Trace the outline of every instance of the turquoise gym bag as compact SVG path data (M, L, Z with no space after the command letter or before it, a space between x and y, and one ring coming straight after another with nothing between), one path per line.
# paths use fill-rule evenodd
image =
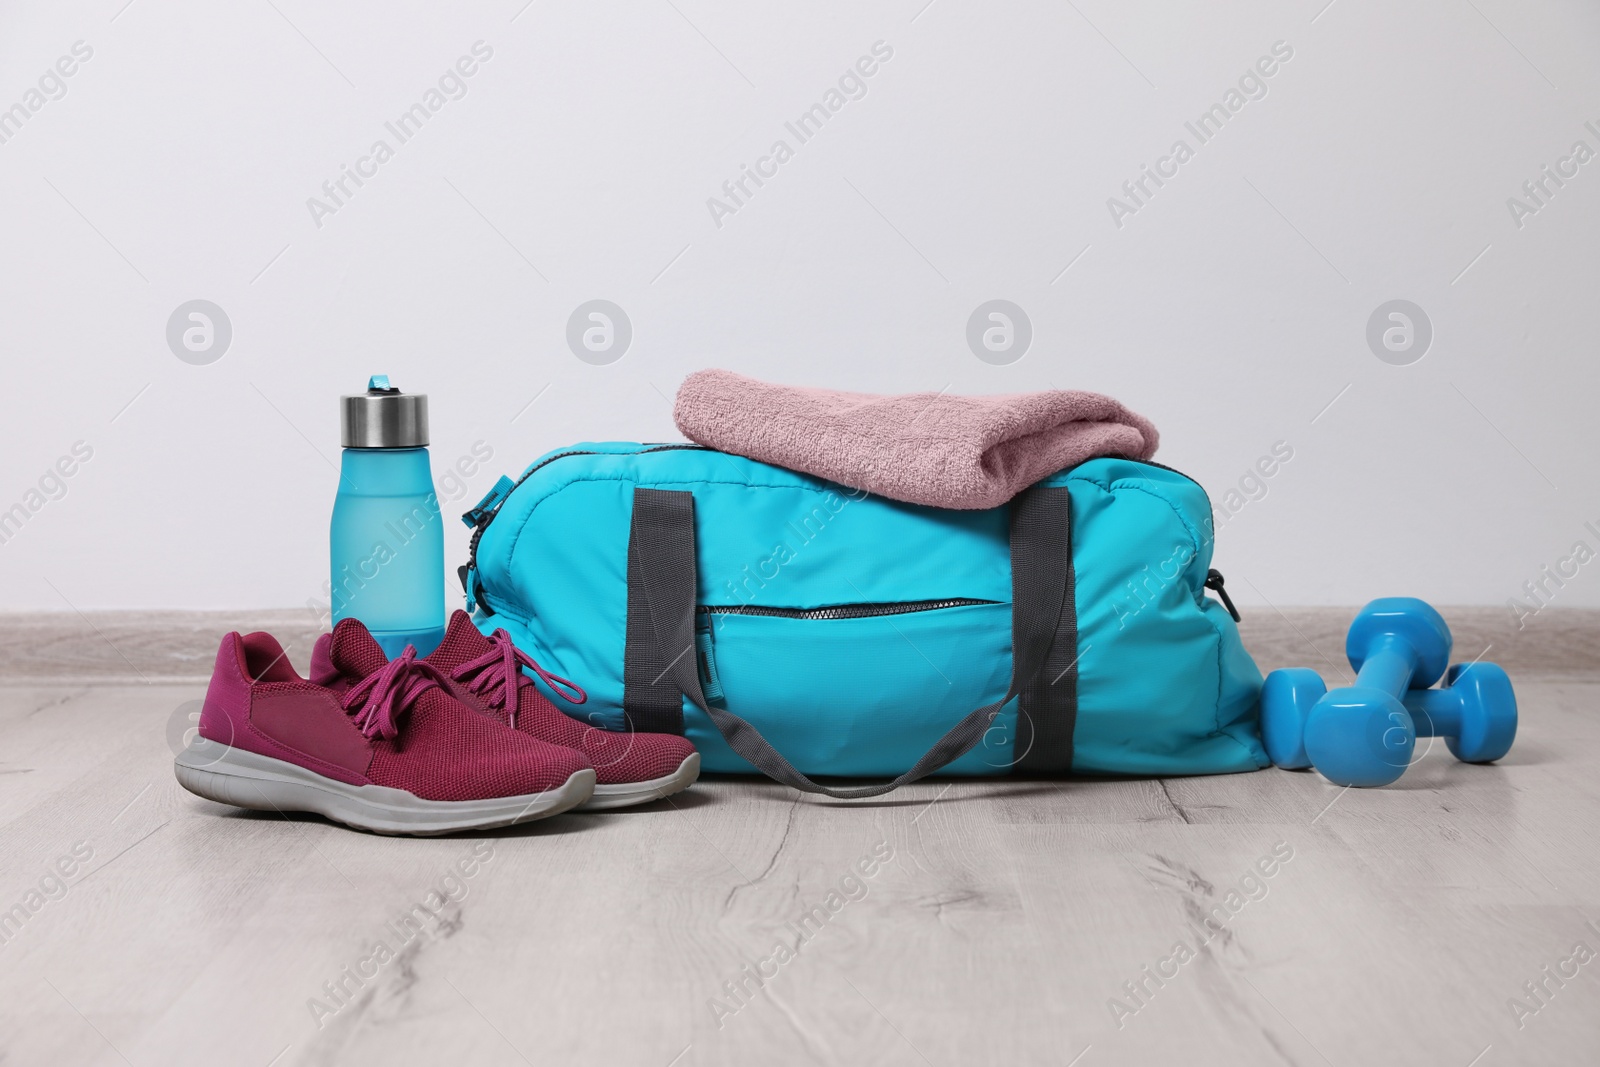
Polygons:
M463 519L474 528L471 557L460 572L474 619L486 632L502 626L543 668L576 681L588 694L581 706L536 681L557 707L600 728L679 732L693 740L708 772L763 773L800 789L843 797L873 796L935 772L957 775L1093 773L1159 776L1239 772L1268 765L1258 732L1259 671L1243 647L1230 609L1206 594L1222 582L1209 568L1213 525L1209 500L1198 483L1166 467L1120 458L1094 459L1040 481L1003 507L980 511L945 510L887 500L775 466L691 445L579 444L541 457L514 483L506 477ZM810 776L890 777L886 783L842 788L817 784Z

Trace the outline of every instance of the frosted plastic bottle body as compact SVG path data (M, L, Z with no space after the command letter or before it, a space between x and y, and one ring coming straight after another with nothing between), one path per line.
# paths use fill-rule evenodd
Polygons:
M418 656L430 654L444 638L445 624L443 526L426 447L410 448L344 448L339 485L330 526L332 621L355 616L369 629L390 659L400 654L408 643L416 646Z

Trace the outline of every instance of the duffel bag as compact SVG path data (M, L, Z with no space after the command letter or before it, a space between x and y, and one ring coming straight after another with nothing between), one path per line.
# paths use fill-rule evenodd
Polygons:
M470 560L460 571L473 619L486 633L500 627L543 668L578 682L588 697L580 706L536 678L544 695L569 714L607 730L677 731L694 741L707 771L764 774L803 790L844 797L874 796L934 772L955 775L1094 773L1158 776L1236 772L1267 766L1256 719L1261 676L1241 642L1231 610L1207 594L1221 582L1210 566L1213 524L1209 500L1197 482L1167 467L1120 458L1097 458L1051 476L997 509L944 510L888 500L756 461L686 444L597 443L557 450L537 460L514 482L506 477L464 518L474 530ZM812 776L891 777L885 784L845 787L820 785Z

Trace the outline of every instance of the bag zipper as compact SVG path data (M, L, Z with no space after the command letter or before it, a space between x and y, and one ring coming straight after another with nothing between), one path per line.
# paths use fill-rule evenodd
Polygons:
M697 607L697 613L704 615L745 615L765 617L777 617L810 621L825 621L879 617L945 609L966 606L995 605L997 601L969 598L946 598L933 600L899 602L834 605L810 609L779 608L744 605L702 605Z
M533 474L557 460L573 456L586 455L635 455L674 450L706 450L705 446L689 443L667 443L650 445L631 453L612 453L578 449L560 452L547 457L524 472L513 484L506 494L505 500ZM480 535L498 513L497 506L494 511L487 515L477 526L477 531ZM476 534L473 543L475 561Z
M631 453L610 453L591 450L574 449L553 454L528 469L516 480L493 511L484 516L475 524L469 545L469 562L458 569L458 574L469 601L483 600L482 596L475 596L469 585L471 575L476 573L476 554L483 533L492 522L505 502L529 477L551 463L562 458L584 455L634 455L675 450L706 450L705 446L689 443L664 443L645 447Z
M1241 621L1241 616L1230 597L1225 588L1225 579L1221 572L1215 568L1210 568L1204 583L1205 588L1217 592L1222 603L1225 608L1236 623Z
M951 607L995 603L988 601L957 598L901 604L844 605L808 610L701 606L698 611L713 614L746 614L821 620L872 617ZM476 555L481 537L511 494L533 474L558 459L581 455L635 455L676 450L706 450L705 446L689 443L665 443L648 446L632 453L603 453L592 450L571 450L557 453L532 466L516 480L499 505L476 525L469 544L469 563L459 568L459 575L469 599L479 599L468 586L469 575L476 573ZM1224 578L1219 570L1210 568L1204 586L1217 592L1230 616L1237 622L1242 618L1224 588ZM1154 461L1121 456L1121 458L1170 472L1188 480L1202 490L1212 517L1214 538L1214 507L1204 486L1185 472ZM827 614L859 609L861 614Z
M1177 475L1191 482L1200 488L1208 503L1208 511L1212 513L1214 524L1214 510L1208 492L1203 485L1191 476L1181 470L1150 460L1141 460L1126 456L1117 456L1119 458L1164 470Z
M1225 581L1223 574L1215 568L1209 568L1204 584L1205 588L1216 592L1225 608L1236 623L1241 621L1241 616L1224 587ZM1120 456L1124 459L1167 471L1188 480L1200 488L1207 501L1209 513L1212 519L1210 528L1211 544L1215 544L1215 518L1214 507L1204 486L1191 476L1175 468L1150 460L1140 460L1125 456Z

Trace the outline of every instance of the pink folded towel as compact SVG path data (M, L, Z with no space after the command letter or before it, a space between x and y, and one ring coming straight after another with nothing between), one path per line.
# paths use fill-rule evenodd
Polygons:
M1153 424L1102 394L1068 390L980 397L921 394L883 396L768 384L721 369L692 373L678 390L674 413L679 430L699 444L800 471L897 500L946 508L983 509L1000 505L1045 476L1096 456L1119 454L1146 460L1156 452L1159 436Z

